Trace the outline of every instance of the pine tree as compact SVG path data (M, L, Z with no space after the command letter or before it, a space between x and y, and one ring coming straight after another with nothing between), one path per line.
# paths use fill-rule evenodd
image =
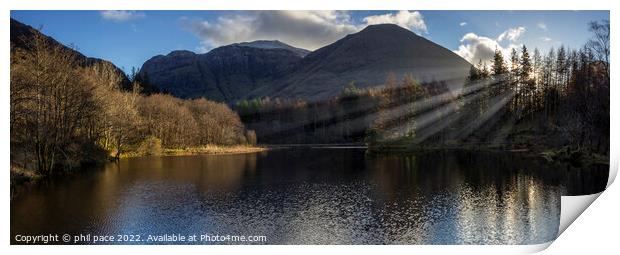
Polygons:
M551 48L544 60L543 68L543 79L542 83L544 99L546 116L550 116L551 113L555 104L554 100L555 88L555 79L554 75L555 65L555 49Z
M493 63L491 68L492 70L492 75L496 78L494 79L498 79L502 82L501 83L497 85L495 85L491 92L492 96L496 96L501 94L504 92L505 82L502 81L506 78L502 77L507 73L507 68L505 64L504 58L501 52L501 51L496 48L494 52Z
M481 79L482 78L489 78L490 76L490 72L486 63L485 64L484 63L480 72Z
M532 79L530 78L532 73L532 66L528 51L525 45L522 48L521 58L519 66L520 66L519 71L520 88L519 89L520 97L526 100L526 104L527 102L529 106L533 103L532 98L532 94L534 90L533 85ZM523 108L523 105L520 106Z
M518 75L519 71L519 56L515 48L513 48L511 52L510 60L511 62L511 67L510 71L512 76L515 77Z
M507 69L505 65L504 59L502 53L497 49L495 49L493 61L492 72L493 70L493 75L497 76L498 75L502 75L506 73L507 73Z
M522 50L521 59L519 65L519 73L521 81L524 82L530 79L530 76L532 72L532 66L528 51L525 45L522 48Z
M566 50L564 46L561 46L558 50L557 54L556 65L556 85L561 86L565 85L565 77L567 69L567 55Z
M511 89L515 92L516 92L515 97L513 100L513 109L517 109L516 108L519 103L520 98L519 97L519 63L520 62L518 54L515 48L513 48L511 52L510 60L511 66L509 74L509 84Z
M535 48L533 56L533 74L534 78L533 82L535 87L534 90L534 95L535 99L534 99L537 105L537 106L541 106L540 104L541 100L537 100L536 98L540 98L541 89L540 84L541 86L541 79L542 71L541 73L542 65L542 57L538 48Z

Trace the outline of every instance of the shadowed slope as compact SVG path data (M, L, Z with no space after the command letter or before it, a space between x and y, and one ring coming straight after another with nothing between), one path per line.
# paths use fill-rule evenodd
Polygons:
M251 96L257 97L266 95L293 98L303 98L313 100L321 100L337 95L347 83L354 82L359 87L368 87L383 84L387 76L392 72L399 80L406 74L412 74L419 82L444 81L449 85L462 83L466 78L471 65L465 60L451 51L442 47L399 26L391 24L371 25L357 33L349 35L338 41L308 54L300 63L294 72L277 81L275 86L265 87L253 92Z
M49 45L60 45L62 49L66 50L76 61L80 66L91 66L100 63L106 65L110 65L121 75L123 88L128 89L130 88L131 84L125 73L119 68L110 62L108 61L96 58L88 57L73 49L66 46L52 38L25 24L13 19L10 19L10 38L11 50L18 49L29 50L30 43L35 35L42 35L46 40Z

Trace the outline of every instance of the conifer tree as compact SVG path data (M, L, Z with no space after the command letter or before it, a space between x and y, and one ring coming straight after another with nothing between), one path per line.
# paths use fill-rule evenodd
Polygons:
M494 76L506 74L507 70L502 53L497 49L495 49L493 61L492 70Z

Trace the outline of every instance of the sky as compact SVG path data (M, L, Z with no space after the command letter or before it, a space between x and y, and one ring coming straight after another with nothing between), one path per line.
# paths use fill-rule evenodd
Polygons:
M328 45L349 34L357 32L369 24L394 23L406 28L458 54L470 62L489 61L495 48L503 51L506 57L510 49L526 45L529 49L538 48L543 52L564 45L571 48L580 48L589 39L588 22L609 19L609 11L411 11L11 11L12 18L36 28L66 45L72 45L85 55L109 60L127 72L133 67L139 68L145 61L156 55L164 55L174 50L187 50L203 53L220 46L238 42L258 40L279 40L293 46L313 50Z

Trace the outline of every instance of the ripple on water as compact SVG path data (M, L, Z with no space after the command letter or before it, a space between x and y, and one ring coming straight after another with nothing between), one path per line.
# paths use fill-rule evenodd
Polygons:
M124 160L91 177L41 187L25 194L11 204L11 215L28 215L28 221L11 218L11 233L18 231L36 233L54 230L69 233L128 234L175 234L265 235L269 244L529 244L545 242L554 239L559 223L559 196L566 189L550 171L537 171L532 162L506 164L505 159L486 155L480 160L468 160L472 155L463 158L457 155L391 157L381 158L366 157L363 151L350 149L336 150L317 150L304 151L277 150L264 154L148 158ZM525 166L535 169L530 171L519 170ZM67 203L67 199L80 202Z

